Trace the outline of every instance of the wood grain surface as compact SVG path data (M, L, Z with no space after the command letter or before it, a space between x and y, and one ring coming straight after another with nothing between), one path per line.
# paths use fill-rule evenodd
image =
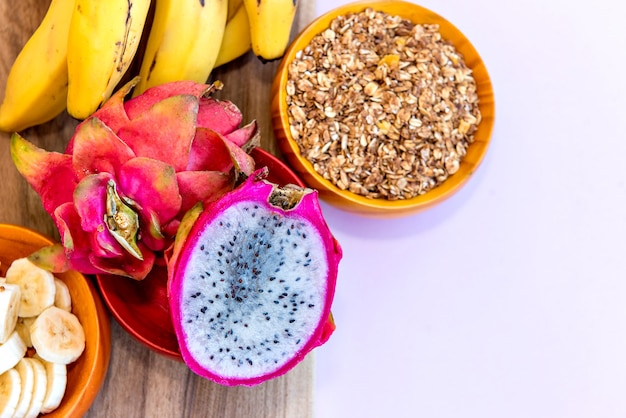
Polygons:
M305 418L312 416L313 384L313 359L311 355L293 370L284 376L254 387L223 387L194 375L183 363L165 358L151 351L133 339L112 319L112 348L109 370L100 392L87 416L94 417L187 417ZM216 70L211 78L220 79L225 86L218 96L227 97L240 107L246 120L256 119L260 126L263 148L278 155L271 129L269 102L270 85L278 62L264 64L250 53L236 61ZM12 163L9 148L9 134L0 132L0 222L26 226L58 240L58 234L51 219L44 210L38 197L19 174ZM48 7L49 0L26 0L18 2L0 0L0 97L4 96L6 79L11 65L20 50L40 22ZM65 113L53 121L21 132L24 137L38 146L53 151L63 151L77 123ZM311 20L315 12L315 2L301 0L294 28L294 34Z

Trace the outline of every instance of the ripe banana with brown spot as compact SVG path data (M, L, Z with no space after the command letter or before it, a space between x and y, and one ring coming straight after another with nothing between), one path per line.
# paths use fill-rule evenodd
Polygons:
M70 23L67 50L68 80L69 78L67 105L68 114L78 119L85 119L98 109L101 104L109 98L127 70L136 54L147 18L150 0L76 0Z
M139 73L140 79L133 92L135 96L156 85L179 80L189 80L203 83L207 81L217 59L228 15L228 0L158 0L156 4L153 21Z
M297 8L298 0L242 0L246 8L250 25L251 42L253 52L264 62L280 59L284 54L290 40L291 31L295 17Z
M214 67L218 67L231 61L243 55L251 49L251 43L249 22L245 6L240 2L238 9L233 13L232 17L226 24L221 46Z
M67 71L67 50L68 36L71 16L75 0L52 0L43 19L38 27L19 53L10 70L7 79L4 99L0 107L0 130L8 132L22 130L52 120L66 109L68 76Z

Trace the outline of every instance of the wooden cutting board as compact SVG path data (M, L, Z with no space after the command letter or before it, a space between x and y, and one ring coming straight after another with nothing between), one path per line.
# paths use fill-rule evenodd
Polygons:
M154 353L133 339L112 320L112 348L108 375L87 417L188 417L305 418L313 416L313 356L309 357L293 370L284 376L255 387L224 387L203 379L190 372L183 363L171 360ZM270 86L278 62L263 64L249 52L237 61L215 71L212 77L221 80L225 86L220 95L231 100L241 108L245 120L257 119L262 135L262 148L277 154L270 122ZM0 132L0 222L25 226L57 239L58 234L51 219L43 209L38 197L18 173L11 161L9 147L9 134ZM50 2L49 0L26 0L17 2L0 0L0 97L4 96L6 79L11 65L20 50L42 19ZM65 114L50 122L21 132L26 138L40 147L53 151L63 151L77 123ZM314 16L316 4L312 1L300 1L294 33L304 27Z

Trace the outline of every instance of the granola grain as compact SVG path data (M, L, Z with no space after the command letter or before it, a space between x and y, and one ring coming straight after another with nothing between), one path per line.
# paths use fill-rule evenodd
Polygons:
M318 173L341 189L371 198L381 198L391 200L411 198L425 193L439 185L458 170L481 120L475 81L461 54L440 35L438 25L416 24L402 18L368 8L364 11L335 18L327 29L313 39L289 65L289 75L286 89L291 133L305 158L311 162Z

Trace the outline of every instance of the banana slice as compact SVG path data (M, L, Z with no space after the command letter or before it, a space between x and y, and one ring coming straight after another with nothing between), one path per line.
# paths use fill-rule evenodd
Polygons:
M54 306L50 306L39 315L30 328L32 344L39 356L45 360L55 363L66 364L74 362L83 353L85 346L85 337L84 330L77 317L73 314Z
M23 360L29 361L32 365L34 374L33 373L34 380L33 384L32 397L27 411L24 417L27 418L36 418L40 413L46 393L47 387L47 373L43 364L38 359L26 357Z
M9 337L6 342L0 345L0 374L3 373L12 368L26 355L27 348L18 333L15 330Z
M0 285L0 343L5 343L14 330L17 322L21 295L20 289L18 285L5 283Z
M36 317L27 317L29 318L18 317L17 322L15 328L15 332L16 330L27 347L32 347L32 343L30 335L30 328L36 319Z
M69 289L65 282L56 277L54 278L55 290L55 294L54 305L66 311L71 312L72 306L72 301Z
M47 388L40 412L44 414L52 411L58 408L65 394L67 383L67 366L63 364L48 362L36 354L32 357L37 359L45 366L47 377Z
M44 270L30 262L27 258L21 258L14 261L8 269L6 273L6 282L10 284L16 284L20 287L21 293L20 307L18 315L22 317L31 317L39 315L43 310L54 304L55 296L55 290L54 277L51 272Z
M21 382L21 386L20 397L15 412L14 416L24 417L28 411L33 395L33 390L35 382L35 373L33 364L29 360L28 358L24 357L15 365L15 370L17 370L20 376Z
M16 369L12 368L0 375L0 417L14 417L19 400L21 391L21 380L19 372Z

